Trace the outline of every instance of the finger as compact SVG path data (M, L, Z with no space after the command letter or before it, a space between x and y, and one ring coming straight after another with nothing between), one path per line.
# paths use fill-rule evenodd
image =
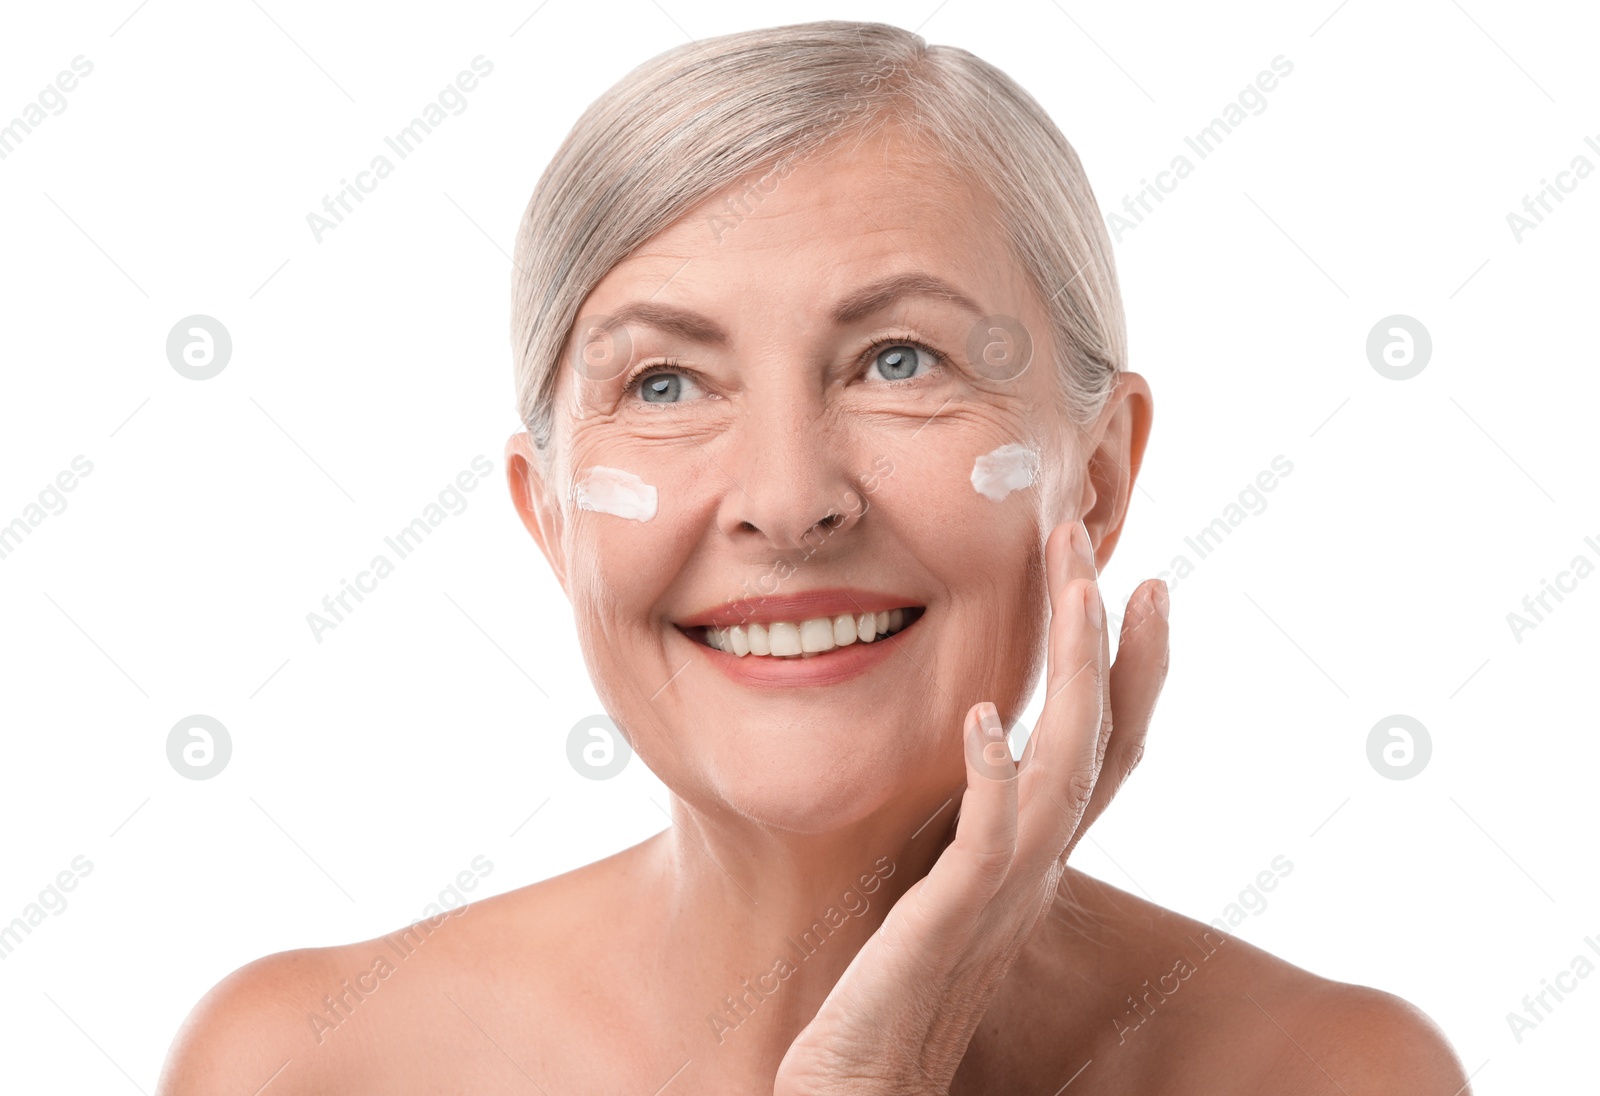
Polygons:
M1100 628L1099 659L1098 663L1101 707L1101 722L1097 732L1095 761L1096 783L1097 787L1108 745L1113 735L1114 708L1111 701L1111 672L1113 665L1110 652L1109 633L1110 629L1107 623Z
M1047 632L1046 704L1059 689L1060 683L1071 680L1072 672L1064 667L1065 652L1064 645L1078 618L1080 603L1067 588L1074 579L1087 578L1092 579L1096 576L1091 547L1084 549L1077 544L1089 544L1089 538L1080 521L1062 523L1053 530L1046 542L1046 582L1051 614ZM1042 715L1025 746L1018 763L1019 770L1024 771L1031 765L1040 741L1039 731L1046 725ZM1081 658L1073 669L1081 668Z
M1078 826L1095 786L1105 712L1104 611L1092 572L1092 560L1076 555L1073 543L1087 544L1087 534L1081 523L1072 523L1064 536L1052 535L1046 554L1054 547L1056 558L1048 562L1060 581L1049 630L1052 651L1044 707L1035 728L1021 772L1020 853L1034 863L1047 863L1059 857ZM1088 577L1069 577L1075 572L1089 571Z
M1165 582L1150 579L1130 597L1109 682L1110 713L1113 723L1092 796L1072 845L1103 812L1139 762L1144 752L1149 725L1167 674L1170 650L1168 620L1158 607L1158 599L1167 599Z
M934 864L917 899L930 930L944 932L971 924L1004 882L1017 855L1018 791L1017 771L998 711L993 703L983 702L970 708L963 728L967 778L954 839Z

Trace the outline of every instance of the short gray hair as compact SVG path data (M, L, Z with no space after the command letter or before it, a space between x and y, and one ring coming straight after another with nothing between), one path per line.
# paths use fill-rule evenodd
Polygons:
M519 228L513 274L512 335L519 416L544 460L553 429L554 397L562 355L583 300L616 264L698 204L742 179L809 154L849 134L864 135L892 118L928 136L957 170L993 195L1014 256L1029 275L1049 316L1065 413L1082 427L1096 419L1126 364L1126 330L1110 239L1076 152L1040 105L1005 73L963 49L929 45L916 33L876 22L820 21L730 34L678 46L636 67L584 111L546 168L530 199Z

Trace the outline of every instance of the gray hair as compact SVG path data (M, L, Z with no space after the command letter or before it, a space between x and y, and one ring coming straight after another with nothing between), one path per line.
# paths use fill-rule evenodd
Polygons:
M547 462L561 357L583 301L605 275L639 246L722 189L854 134L860 138L892 118L931 138L955 170L993 195L1007 240L1046 308L1058 361L1064 412L1082 427L1096 419L1127 363L1125 324L1111 244L1095 199L1074 149L1039 104L1005 73L963 49L928 45L919 35L884 23L820 21L730 34L677 46L634 69L586 108L542 174L520 223L514 266L512 335L519 416Z

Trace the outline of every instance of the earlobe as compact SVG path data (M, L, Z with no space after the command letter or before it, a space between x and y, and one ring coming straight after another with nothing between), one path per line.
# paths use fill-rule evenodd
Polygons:
M566 589L566 569L563 545L563 517L558 500L545 475L545 468L533 445L531 435L525 431L511 435L507 442L505 452L508 485L518 516L545 556L562 587Z

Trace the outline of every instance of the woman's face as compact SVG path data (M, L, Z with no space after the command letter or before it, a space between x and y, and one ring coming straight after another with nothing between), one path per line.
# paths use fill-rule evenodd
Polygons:
M617 265L585 300L558 379L553 465L546 480L532 461L512 459L519 504L572 600L584 655L604 704L644 761L682 797L792 831L812 833L841 828L902 797L947 796L962 783L961 719L974 702L993 699L1008 722L1022 711L1042 663L1047 600L1042 571L1043 540L1058 522L1078 518L1095 499L1082 474L1086 441L1064 417L1043 302L1009 253L988 197L928 166L935 159L893 131L745 182L706 202ZM806 648L823 644L824 628L803 621L848 615L832 626L835 643L853 628L854 642L804 657L735 653L761 624L770 651L798 638ZM861 612L909 608L902 633L863 642ZM706 622L745 625L718 648L707 644Z

